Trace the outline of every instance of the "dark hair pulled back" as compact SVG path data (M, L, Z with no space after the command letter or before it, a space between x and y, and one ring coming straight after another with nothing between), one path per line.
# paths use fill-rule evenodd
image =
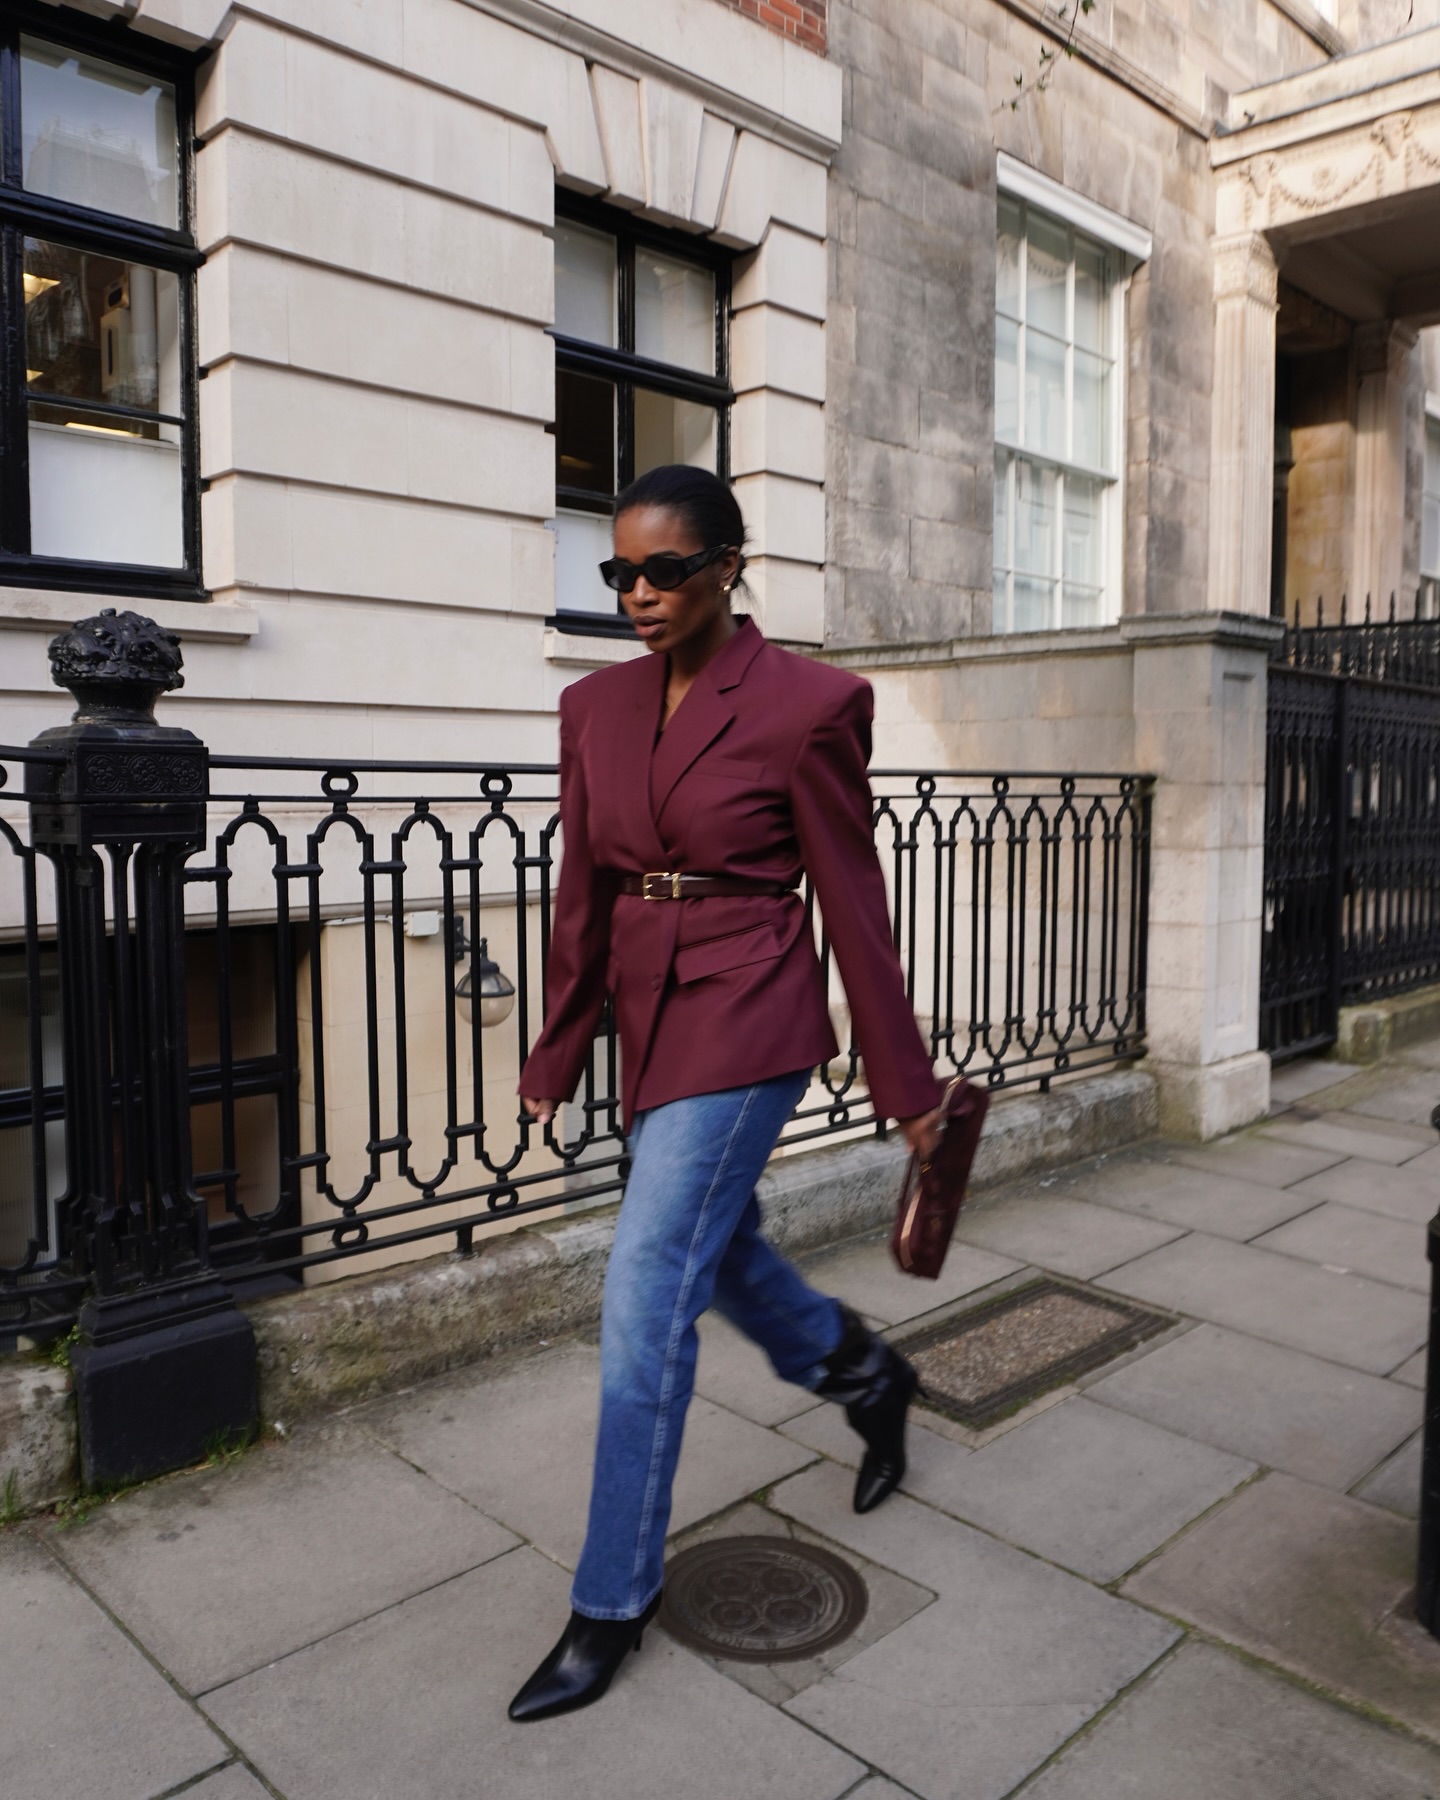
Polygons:
M723 544L743 549L748 535L740 508L730 486L708 470L683 464L659 465L641 475L617 496L614 516L642 507L655 507L675 512L704 549ZM746 559L741 553L739 573L743 575Z

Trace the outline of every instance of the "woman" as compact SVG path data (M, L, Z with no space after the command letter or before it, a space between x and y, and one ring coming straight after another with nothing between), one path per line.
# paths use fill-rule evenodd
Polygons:
M547 1019L519 1080L524 1107L541 1124L575 1091L608 991L615 994L631 1169L608 1267L601 1328L602 1399L587 1536L572 1588L572 1618L554 1649L511 1703L513 1720L546 1718L598 1700L659 1604L671 1488L694 1378L698 1316L712 1304L761 1346L780 1375L840 1404L867 1446L853 1501L860 1512L881 1502L903 1478L905 1415L917 1383L912 1367L838 1302L817 1292L761 1238L755 1184L814 1067L837 1054L824 981L797 886L808 869L835 949L877 1113L897 1118L912 1148L934 1143L939 1089L903 989L873 837L867 772L873 695L864 681L768 644L752 621L732 615L729 597L744 568L742 516L730 488L710 473L677 464L646 473L617 498L613 558L600 566L651 655L589 676L563 693L560 714L563 851L547 977Z

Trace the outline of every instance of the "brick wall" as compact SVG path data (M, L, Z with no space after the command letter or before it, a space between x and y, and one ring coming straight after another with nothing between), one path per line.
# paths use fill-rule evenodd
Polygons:
M748 17L820 54L825 55L827 40L827 0L721 0Z

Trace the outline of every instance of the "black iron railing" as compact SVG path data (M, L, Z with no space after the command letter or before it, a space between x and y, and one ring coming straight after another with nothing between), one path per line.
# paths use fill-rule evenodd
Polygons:
M2 813L0 988L0 1343L80 1327L70 1355L85 1481L127 1481L180 1465L255 1428L258 1400L255 1334L236 1297L474 1242L537 1213L609 1199L625 1182L614 1031L603 1022L577 1099L542 1128L523 1114L514 1087L538 1023L563 837L550 766L214 757L194 733L156 722L156 697L183 684L179 639L142 616L108 609L51 642L52 675L79 703L71 721L0 757L24 776ZM1004 1085L1040 1083L1144 1054L1150 782L1130 775L979 775L879 771L874 829L891 886L895 950L938 1067ZM786 1145L881 1129L853 1045L818 1070L788 1129ZM831 983L839 1043L850 1045L840 986ZM827 980L830 960L821 919L805 896Z
M206 845L177 867L184 909L190 1115L198 1258L240 1292L447 1248L465 1250L498 1222L614 1198L624 1183L617 1044L606 1020L575 1102L543 1129L523 1116L514 1077L539 1025L555 878L563 848L552 766L212 757ZM882 770L874 774L876 840L890 888L896 948L938 1067L1007 1088L1112 1065L1144 1054L1150 781L1126 775L967 774ZM0 1079L0 1331L43 1332L65 1324L95 1273L99 1211L74 1183L78 1123L60 1066L85 1039L73 997L59 1001L53 972L67 926L62 903L57 939L55 859L35 849L19 808L1 824L14 878ZM129 951L133 846L99 841L81 860L110 907L110 928L90 976L111 995L110 1111L146 1130L155 1106L120 1042L140 971ZM785 1135L789 1145L878 1130L837 982L830 984L842 1054L817 1072ZM157 1220L144 1171L121 1163L104 1225L106 1265L122 1288L154 1275ZM46 753L16 748L0 756L34 781ZM823 920L814 917L818 947L830 978Z
M1276 1055L1297 1055L1334 1041L1341 1006L1402 993L1440 980L1440 621L1308 627L1292 632L1269 674L1264 926L1261 979L1261 1045Z
M1313 622L1287 621L1284 636L1274 652L1275 661L1297 669L1440 690L1440 617L1396 618L1396 598L1392 595L1387 616L1373 614L1368 598L1362 611L1354 612L1344 598L1327 624L1323 600L1318 602Z

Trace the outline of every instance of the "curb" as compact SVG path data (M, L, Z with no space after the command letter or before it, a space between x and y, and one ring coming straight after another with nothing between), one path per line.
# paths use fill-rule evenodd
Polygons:
M494 1237L468 1256L454 1253L251 1303L246 1307L258 1342L261 1425L268 1430L409 1387L445 1372L595 1325L618 1207L614 1204ZM1046 1094L1018 1094L995 1103L976 1158L974 1186L990 1186L1155 1136L1158 1124L1157 1081L1141 1068L1075 1079ZM772 1160L758 1187L768 1236L783 1252L800 1255L889 1226L905 1156L903 1141L893 1136L798 1152ZM19 1358L0 1362L0 1485L9 1480L11 1503L26 1511L74 1492L78 1466L74 1408L66 1371Z

